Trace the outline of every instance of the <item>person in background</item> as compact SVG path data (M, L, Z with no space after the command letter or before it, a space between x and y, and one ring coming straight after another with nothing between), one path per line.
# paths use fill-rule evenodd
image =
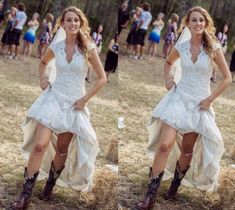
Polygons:
M23 57L27 57L31 55L31 50L33 43L34 45L36 34L36 32L39 26L39 21L38 23L39 15L38 13L34 13L32 18L33 19L28 22L29 29L26 32L23 39L24 39L23 50L22 55L23 53Z
M108 78L110 74L110 73L114 73L116 70L118 63L118 33L114 36L113 40L112 38L109 44L109 50L106 57L105 66L104 68L105 70L107 81L108 79Z
M128 8L128 3L125 1L124 1L121 6L121 7L118 8L118 34L120 34L123 28L126 28L129 22L129 18L130 20L129 15L127 10Z
M100 24L95 32L93 32L92 37L92 39L94 42L95 43L98 54L100 54L102 50L102 39L103 25ZM91 70L89 67L88 70L87 75L85 79L86 79L86 81L90 83L91 81Z
M145 44L145 36L146 36L149 25L152 19L152 16L150 12L151 8L150 4L148 2L144 2L142 5L142 7L143 11L141 12L140 21L136 28L136 31L134 36L135 54L133 57L135 59L143 59L144 48Z
M9 35L10 51L9 59L17 59L18 57L18 50L20 43L20 39L24 25L27 19L27 16L25 12L25 7L24 3L18 3L17 6L18 11L17 9L16 15L14 19L13 28L12 26L11 31Z
M154 29L150 32L149 37L149 45L147 54L149 59L151 60L155 55L156 57L157 46L160 42L161 34L161 32L164 27L164 20L163 22L164 15L163 13L159 13L157 18L158 19L153 22Z
M227 38L228 26L229 25L225 24L222 29L221 32L218 33L217 38L217 39L221 45L223 54L225 54L227 50ZM216 70L214 67L211 79L212 82L216 82Z
M127 55L129 50L131 46L134 46L134 35L136 31L136 28L140 20L141 12L142 12L142 8L140 7L136 7L136 9L131 21L131 25L132 24L129 32L127 38L126 43L127 41L127 45L125 54ZM133 51L132 53L134 53L134 48Z
M5 56L6 58L7 56L7 55L10 51L10 44L9 39L11 38L9 38L11 31L12 26L13 28L14 19L16 15L17 9L16 7L11 7L11 10L6 12L8 13L6 21L7 21L7 25L4 31L1 41L2 43L1 54ZM8 49L6 54L5 51L5 50L8 45Z
M233 51L230 63L230 69L232 80L234 83L235 81L233 80L235 73L235 44L233 47ZM234 146L234 150L235 151L235 148ZM234 151L234 154L235 154L235 152Z
M54 16L50 13L48 13L45 18L45 21L43 21L39 39L38 54L39 58L41 58L45 53L53 36L52 31L52 23L54 19Z
M163 53L162 57L165 58L168 56L176 40L177 32L178 28L177 23L179 19L179 16L175 13L174 12L171 16L171 18L168 22L168 27L166 33L164 37Z
M4 22L5 18L5 14L3 4L4 3L0 2L0 29L1 27Z
M96 45L98 54L100 54L102 49L102 39L103 39L102 35L103 29L103 25L100 24L95 32L93 32L92 37L92 39Z

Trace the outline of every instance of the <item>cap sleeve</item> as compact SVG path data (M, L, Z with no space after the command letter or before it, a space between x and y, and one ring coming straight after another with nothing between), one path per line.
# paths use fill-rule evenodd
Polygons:
M49 47L53 52L54 54L55 52L55 43L51 43Z
M181 47L182 43L176 43L174 47L180 54L181 51Z
M88 45L88 52L89 52L96 48L96 44L94 42L90 42Z
M212 46L213 51L217 51L216 50L221 48L221 44L219 43L214 43Z

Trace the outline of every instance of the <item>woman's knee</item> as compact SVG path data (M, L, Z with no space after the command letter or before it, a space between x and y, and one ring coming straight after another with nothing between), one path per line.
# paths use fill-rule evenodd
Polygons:
M169 153L170 152L173 145L172 143L168 142L164 142L160 144L159 148L159 152L164 153Z
M34 151L38 153L42 153L45 152L46 148L47 150L47 145L49 145L45 142L41 141L37 141L34 148Z

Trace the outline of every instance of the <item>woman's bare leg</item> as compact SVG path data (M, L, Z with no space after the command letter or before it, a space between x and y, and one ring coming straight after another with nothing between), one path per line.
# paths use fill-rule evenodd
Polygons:
M180 167L180 171L183 171L187 169L190 164L192 158L193 152L193 148L198 136L198 134L196 133L188 133L183 135L183 139L182 143L181 154L178 162L179 162Z
M68 148L70 143L73 136L73 134L71 133L63 133L58 135L57 143L57 147L56 154L54 158L53 163L55 171L57 171L61 169L64 165L67 157Z
M167 159L172 148L175 142L177 131L166 123L163 123L162 126L160 138L159 143L158 151L156 152L152 167L152 172L154 177L159 175L160 172L164 171L165 167L166 167Z
M33 174L38 171L41 165L42 160L44 153L46 150L49 144L51 137L51 133L52 133L50 129L39 123L38 122L37 128L35 140L35 145L33 150L32 153L31 153L28 161L27 170L29 176Z

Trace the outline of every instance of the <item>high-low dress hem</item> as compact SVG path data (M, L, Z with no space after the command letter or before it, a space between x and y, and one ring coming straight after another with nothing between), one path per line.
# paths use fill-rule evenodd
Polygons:
M55 55L55 62L57 69L57 71L54 83L45 90L43 92L36 100L28 110L26 121L22 128L24 135L22 149L27 159L34 148L35 142L36 129L39 122L51 130L52 132L51 140L47 149L44 154L38 180L46 178L50 169L51 163L53 160L56 152L57 136L61 133L69 132L73 134L68 150L65 166L57 182L58 185L78 190L91 191L93 183L92 182L95 166L95 160L99 150L99 146L97 141L95 132L90 123L90 114L86 106L83 110L76 111L73 106L74 102L85 95L85 78L88 67L85 63L86 62L84 56L77 50L71 62L67 64L64 49L65 45L63 41L51 47Z

